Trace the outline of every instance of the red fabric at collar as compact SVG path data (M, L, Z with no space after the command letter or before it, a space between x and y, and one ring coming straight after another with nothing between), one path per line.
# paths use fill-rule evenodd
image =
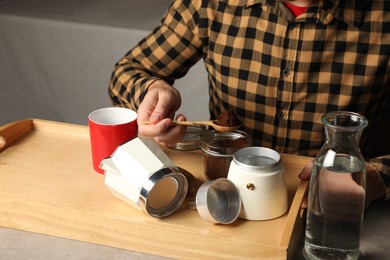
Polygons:
M292 5L291 3L284 2L284 3L291 11L294 15L296 17L300 15L305 12L308 8L309 7L304 7Z

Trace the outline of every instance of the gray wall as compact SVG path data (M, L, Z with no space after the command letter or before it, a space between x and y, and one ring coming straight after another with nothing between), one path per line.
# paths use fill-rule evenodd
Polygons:
M30 117L81 124L87 124L87 115L95 109L111 105L107 92L108 82L115 62L121 57L158 24L171 1L167 0L69 0L65 1L53 0L2 0L0 6L0 125L13 121ZM182 92L183 104L180 110L190 120L208 119L208 97L206 72L201 61L184 78L177 81L174 85Z

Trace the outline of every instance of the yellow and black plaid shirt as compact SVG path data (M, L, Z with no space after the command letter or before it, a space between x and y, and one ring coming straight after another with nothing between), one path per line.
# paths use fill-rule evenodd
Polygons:
M362 151L378 171L389 174L390 157L382 155L389 154L390 140L389 129L380 128L385 119L389 120L388 110L390 99L390 0L325 0L316 2L303 14L295 18L280 0L175 0L157 28L116 64L110 87L110 94L114 104L137 109L150 84L159 77L173 84L174 80L183 76L198 60L203 59L208 74L211 118L215 118L223 110L232 108L242 120L245 131L253 137L254 144L272 148L282 153L290 153L311 156L315 156L324 141L324 132L320 117L327 111L343 110L354 111L367 117L370 123L363 133Z

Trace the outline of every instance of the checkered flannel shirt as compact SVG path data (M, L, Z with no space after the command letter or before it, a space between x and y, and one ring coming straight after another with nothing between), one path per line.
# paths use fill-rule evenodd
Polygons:
M390 116L386 115L390 100L390 0L329 0L317 1L296 19L281 1L267 0L174 0L159 26L116 64L112 77L109 93L114 104L137 109L145 94L149 85L157 79L162 79L172 84L186 73L198 60L203 59L208 74L210 101L209 106L211 118L216 118L222 110L231 109L243 120L243 129L253 137L254 144L272 148L280 152L310 156L315 156L324 142L324 130L320 118L325 112L340 110L354 111L367 117L370 125L365 129L361 142L362 151L366 158L377 171L381 172L386 183L390 175L390 143L389 126Z

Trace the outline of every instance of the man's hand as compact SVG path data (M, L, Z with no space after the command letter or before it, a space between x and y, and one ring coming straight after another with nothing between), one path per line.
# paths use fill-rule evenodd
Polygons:
M322 208L331 214L338 210L341 210L347 199L350 200L357 201L363 197L365 200L365 210L372 202L381 198L385 195L385 187L379 175L371 166L367 164L366 169L366 191L364 191L363 187L357 184L352 178L351 174L346 173L344 174L337 174L326 170L321 174L323 175L320 180L319 191L321 195L327 203L323 203ZM313 167L313 162L309 162L304 167L304 168L298 176L301 180L309 180L311 176L311 172ZM361 205L355 205L353 209L350 209L352 214L360 210ZM336 198L339 199L338 195L342 197L339 205L335 205ZM307 207L307 199L302 206ZM348 196L345 194L353 194ZM334 205L331 207L331 203Z
M321 210L327 219L336 221L347 222L355 222L361 220L364 205L365 195L365 189L354 180L351 173L343 173L333 172L324 168L323 168L319 174L319 201Z
M181 107L181 96L177 89L174 88L164 81L159 80L150 85L144 98L138 109L138 120L137 118L139 135L145 137L152 137L154 140L162 145L166 145L173 144L182 139L185 133L185 126L172 126L172 121L175 115L175 112ZM182 115L178 115L176 119L178 121L184 121L187 119ZM151 124L147 125L142 123L150 120Z
M346 222L359 220L363 209L365 196L365 192L364 188L354 181L351 173L341 173L333 172L324 168L318 174L318 186L313 187L317 194L318 198L318 202L313 201L313 211L319 211L318 214L323 213L328 220L341 221ZM310 179L313 166L313 162L309 162L304 167L299 176L302 180L306 180ZM307 198L305 201L307 207ZM312 198L316 200L317 198Z

